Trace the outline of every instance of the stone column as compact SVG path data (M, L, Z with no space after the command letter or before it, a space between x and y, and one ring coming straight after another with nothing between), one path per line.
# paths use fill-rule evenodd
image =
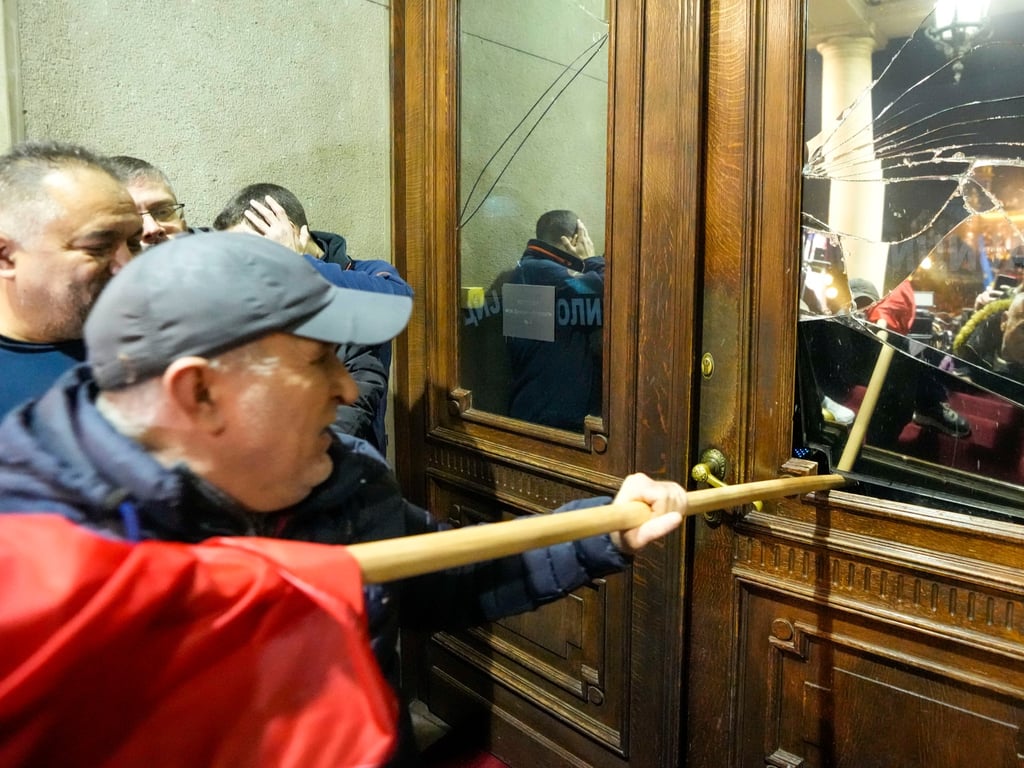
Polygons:
M868 279L882 290L888 247L882 243L884 192L880 162L874 156L871 86L872 80L871 54L875 46L874 38L866 36L842 36L828 39L816 46L823 58L822 85L822 136L827 137L821 147L831 181L828 225L839 234L845 256L848 276Z

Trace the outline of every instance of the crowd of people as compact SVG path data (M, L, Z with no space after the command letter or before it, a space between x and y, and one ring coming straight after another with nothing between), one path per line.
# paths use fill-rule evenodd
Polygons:
M0 158L0 482L0 516L17 513L57 516L109 540L198 544L215 537L258 537L344 545L440 530L442 526L429 512L404 499L385 456L383 416L392 339L404 330L412 308L412 291L388 262L353 260L341 235L310 229L300 202L284 187L260 183L237 192L208 230L191 227L166 175L147 162L126 156L102 157L76 145L44 141L21 143ZM614 500L646 502L654 514L639 527L363 589L369 636L378 667L398 695L398 634L401 627L458 627L534 609L596 578L626 568L634 554L678 527L686 510L686 494L679 484L635 474L625 478ZM391 765L414 765L415 751L403 706ZM562 509L585 508L610 501L602 497L573 502ZM56 551L34 553L40 559L62 557ZM577 241L587 233L574 221Z

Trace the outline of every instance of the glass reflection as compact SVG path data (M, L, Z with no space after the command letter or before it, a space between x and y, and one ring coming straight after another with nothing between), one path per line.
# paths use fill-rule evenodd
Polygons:
M1017 389L1014 393L993 391L974 385L959 367L937 365L926 353L929 348L912 336L890 335L889 340L897 349L884 382L863 445L849 476L871 487L872 495L940 508L974 512L979 515L1019 518L1024 512L1024 411L1013 398L1022 394L1021 385L1001 379ZM836 467L849 436L851 423L862 403L882 346L872 329L853 315L813 319L798 325L798 394L794 435L796 455ZM966 424L957 436L954 417Z
M897 11L882 3L854 4L810 0L806 81L801 317L801 358L798 451L818 451L830 458L844 443L881 345L875 333L884 322L894 355L854 473L888 476L895 465L915 479L892 474L891 487L909 484L934 502L956 486L956 495L976 496L978 475L1007 486L985 504L988 508L1016 495L1024 470L1015 464L1024 443L1024 296L1015 301L1024 273L1024 135L1019 128L1024 117L1024 10L1019 3L993 0L987 21L952 31L928 4L906 2Z
M580 433L587 415L600 415L603 332L604 235L609 27L605 0L534 0L517 4L493 0L460 1L459 78L460 192L459 233L461 287L460 386L471 392L471 408Z

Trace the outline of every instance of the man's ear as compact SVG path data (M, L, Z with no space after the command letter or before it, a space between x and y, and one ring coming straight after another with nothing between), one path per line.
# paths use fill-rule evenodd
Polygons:
M15 269L15 261L14 254L17 250L16 241L5 232L0 231L0 278L13 278Z
M217 400L212 394L214 380L219 376L219 372L211 366L208 359L195 356L190 356L177 359L167 368L162 376L162 386L167 397L181 416L189 420L199 428L210 433L218 433L224 429L224 414Z

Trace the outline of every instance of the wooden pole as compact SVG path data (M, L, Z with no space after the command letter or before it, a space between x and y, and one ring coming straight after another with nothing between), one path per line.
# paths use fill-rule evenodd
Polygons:
M840 472L849 472L855 463L886 379L895 351L894 347L886 343L888 336L884 320L878 323L882 329L877 335L881 344L881 348L856 417L848 435L846 444L836 467Z
M509 521L352 545L346 549L359 562L365 583L381 583L519 553L531 549L639 526L651 516L651 509L641 501L595 507L556 514L528 516ZM742 505L758 499L771 499L840 487L847 481L840 475L812 476L782 478L687 492L687 516Z

